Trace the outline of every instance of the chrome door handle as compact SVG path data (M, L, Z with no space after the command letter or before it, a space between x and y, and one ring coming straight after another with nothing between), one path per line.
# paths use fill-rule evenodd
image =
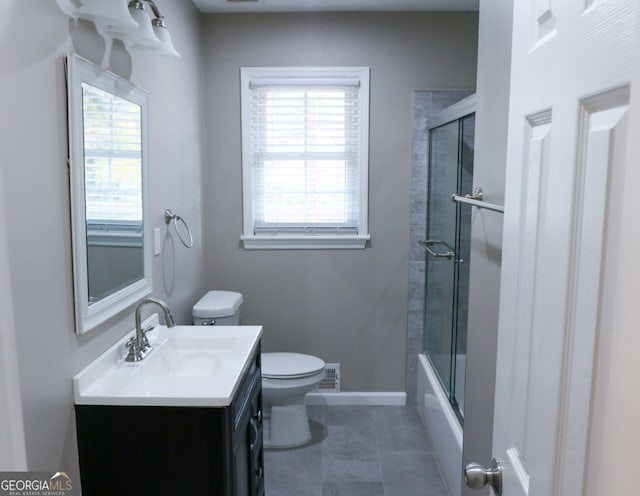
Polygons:
M467 486L472 489L481 489L488 485L493 488L496 496L501 496L502 492L502 465L499 459L493 458L491 467L488 469L477 463L471 463L466 466L464 470L464 479Z
M422 241L417 242L431 255L435 257L442 258L446 258L451 259L455 257L454 251L449 247L445 241L430 239ZM438 244L443 244L449 251L444 252L440 253L435 252L431 247Z

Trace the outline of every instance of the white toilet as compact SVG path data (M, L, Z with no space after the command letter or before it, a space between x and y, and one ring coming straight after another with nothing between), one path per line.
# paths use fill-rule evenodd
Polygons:
M261 353L261 360L263 395L263 410L264 446L268 448L286 448L304 445L312 439L304 400L307 393L313 390L325 377L325 362L314 356L296 353ZM228 291L210 291L193 306L193 321L195 325L238 325L243 298L240 293Z

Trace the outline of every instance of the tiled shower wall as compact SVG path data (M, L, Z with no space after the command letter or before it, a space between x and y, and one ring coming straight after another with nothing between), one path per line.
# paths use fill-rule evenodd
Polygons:
M426 238L426 220L428 165L428 138L427 125L428 119L443 109L473 93L472 91L413 91L412 159L410 225L409 289L407 343L407 404L416 404L418 355L423 352L424 308L426 259L424 250L417 242Z

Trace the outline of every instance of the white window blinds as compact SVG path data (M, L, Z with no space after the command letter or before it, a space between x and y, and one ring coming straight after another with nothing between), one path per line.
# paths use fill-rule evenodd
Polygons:
M252 86L251 93L252 135L252 165L255 231L302 232L316 231L357 232L359 197L358 145L359 141L358 114L358 88L342 86L265 86Z
M257 236L323 236L353 236L363 233L363 210L368 205L363 195L363 183L366 179L367 154L362 152L367 136L362 135L369 127L362 124L363 108L362 87L358 77L299 77L284 77L254 78L248 82L243 103L243 132L243 158L244 176L251 186L245 189L245 209L250 208L251 226L245 226L245 234Z
M87 84L83 84L84 147L85 169L86 219L93 224L110 224L115 221L120 224L135 223L140 224L142 220L142 197L141 116L140 106Z

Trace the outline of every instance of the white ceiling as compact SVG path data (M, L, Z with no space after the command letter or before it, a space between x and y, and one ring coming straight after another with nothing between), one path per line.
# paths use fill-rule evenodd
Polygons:
M478 10L479 0L237 0L233 1L225 0L191 0L203 12L208 13L231 12L294 12L317 11L422 11L435 10L439 11L454 10Z

